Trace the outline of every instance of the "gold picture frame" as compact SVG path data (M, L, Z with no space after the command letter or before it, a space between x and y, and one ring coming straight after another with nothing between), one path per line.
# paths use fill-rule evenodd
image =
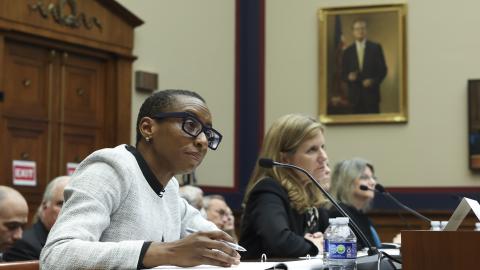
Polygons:
M404 123L408 121L407 113L406 12L406 4L397 5L365 6L334 8L323 8L318 10L319 32L319 105L320 121L325 124L378 123ZM363 40L366 32L366 41L355 42L355 40Z

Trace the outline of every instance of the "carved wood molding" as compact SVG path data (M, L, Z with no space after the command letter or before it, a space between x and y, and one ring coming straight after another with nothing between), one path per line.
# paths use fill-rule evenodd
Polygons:
M58 4L50 3L47 5L43 3L44 2L40 0L36 2L38 3L28 5L31 11L37 11L44 19L48 19L50 14L55 22L59 24L67 26L73 28L78 28L82 26L89 30L95 26L101 31L102 29L102 25L99 19L93 16L88 18L86 14L82 12L78 13L76 0L57 0ZM63 14L63 11L66 4L71 9L71 14Z

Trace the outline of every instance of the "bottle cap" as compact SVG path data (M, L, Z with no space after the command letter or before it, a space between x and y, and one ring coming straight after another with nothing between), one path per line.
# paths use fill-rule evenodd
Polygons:
M433 227L440 226L441 225L440 221L431 221L431 226Z
M348 224L349 222L349 218L347 217L338 217L337 220L338 223L336 224Z
M442 229L445 228L448 223L448 221L441 221L440 224L441 222L441 227Z

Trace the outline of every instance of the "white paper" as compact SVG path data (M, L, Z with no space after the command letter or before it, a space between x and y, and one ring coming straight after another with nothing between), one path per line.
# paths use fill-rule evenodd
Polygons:
M480 204L475 200L465 198L469 204L472 210L479 221L480 221Z
M474 200L464 197L452 215L448 222L448 223L443 230L446 231L456 231L468 213L469 213L472 209L478 220L479 219L480 221L480 207L479 203L475 200Z
M238 265L233 266L229 268L219 267L216 266L202 265L194 267L185 268L173 266L159 266L152 269L172 270L181 269L203 269L201 270L210 269L224 269L247 270L258 270L273 269L280 266L282 267L279 269L284 269L283 265L287 266L287 269L300 270L305 270L318 269L323 265L323 261L320 259L312 259L308 260L289 261L283 262L242 262Z

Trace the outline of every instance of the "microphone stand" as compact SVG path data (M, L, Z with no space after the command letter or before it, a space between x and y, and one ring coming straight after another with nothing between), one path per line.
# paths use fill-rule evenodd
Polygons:
M414 215L419 218L429 223L430 225L431 220L418 212L405 205L398 200L392 195L384 189L382 185L377 184L375 189L374 190L367 187L368 186L362 185L361 184L360 189L365 190L369 190L377 192L384 195L385 196L392 200L392 201L403 209ZM378 188L376 187L379 186Z
M431 220L423 215L414 210L409 207L405 205L399 201L393 196L388 192L381 193L393 201L399 206L405 210L409 212L419 218L429 223L430 225Z
M338 203L320 184L311 174L304 169L300 167L294 165L283 163L276 162L272 160L266 159L260 159L259 162L260 166L265 167L271 167L275 166L280 167L291 168L303 172L321 191L332 203L335 207L344 217L348 217L350 220L350 224L352 228L366 245L368 246L368 255L377 255L381 256L381 253L377 249L377 248L372 245L364 234L355 222L344 210Z

